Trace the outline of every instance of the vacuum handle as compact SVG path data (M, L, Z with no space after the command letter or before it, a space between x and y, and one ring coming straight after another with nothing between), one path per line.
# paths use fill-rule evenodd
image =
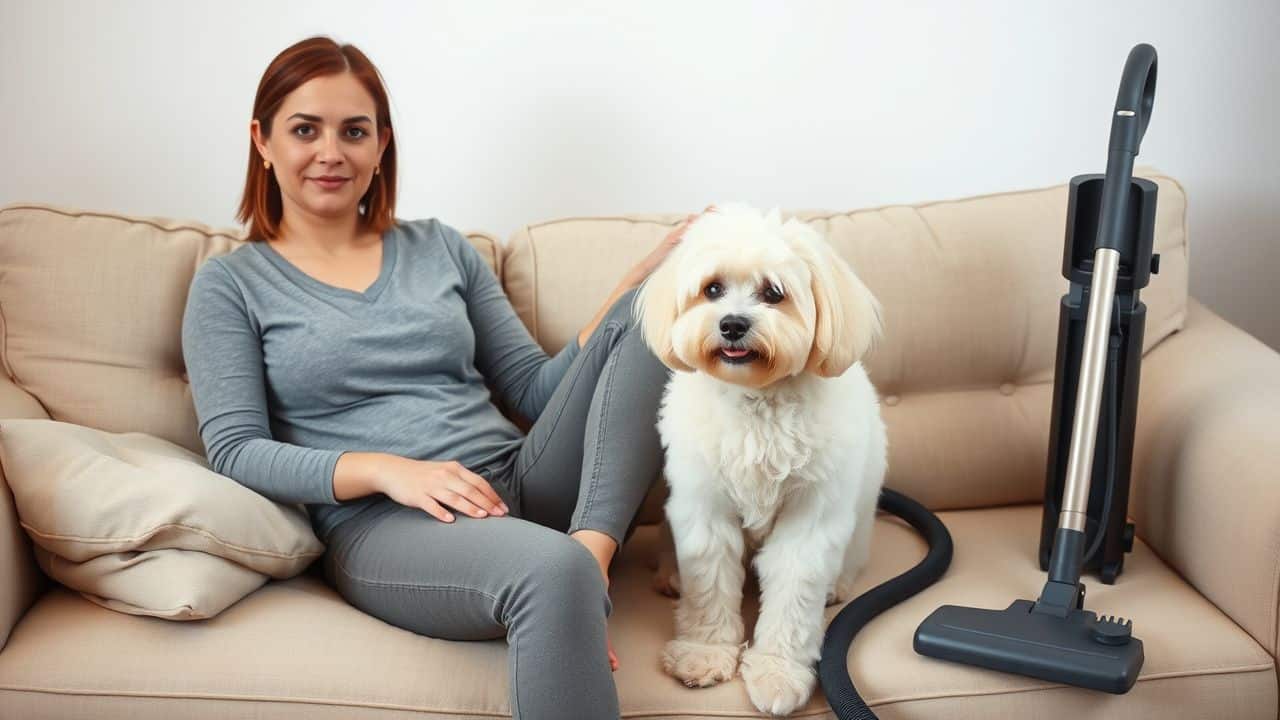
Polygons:
M1133 159L1138 153L1153 107L1157 65L1156 51L1151 45L1143 43L1136 46L1130 51L1124 67L1113 116L1106 172L1102 192L1102 203L1095 249L1109 248L1118 251L1128 259L1134 249L1125 247L1126 238L1123 230L1127 215L1126 203L1132 180Z
M1143 43L1136 46L1130 51L1123 71L1116 102L1109 148L1109 152L1123 151L1133 156L1138 154L1141 141L1148 125L1153 107L1157 70L1157 53L1151 45Z

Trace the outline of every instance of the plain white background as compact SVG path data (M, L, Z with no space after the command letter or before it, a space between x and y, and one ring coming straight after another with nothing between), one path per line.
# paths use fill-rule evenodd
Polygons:
M0 203L31 201L232 225L246 167L251 104L261 73L279 50L314 33L359 45L379 67L389 88L401 160L399 217L437 217L463 229L484 229L505 238L521 225L567 215L695 211L714 201L743 200L767 207L852 209L1058 184L1077 174L1104 171L1110 121L1123 62L1135 43L1150 42L1160 54L1155 108L1138 160L1178 177L1189 193L1192 295L1270 345L1280 349L1280 294L1272 276L1280 265L1280 121L1280 2L968 2L964 3L724 2L569 3L553 2L59 2L0 1Z

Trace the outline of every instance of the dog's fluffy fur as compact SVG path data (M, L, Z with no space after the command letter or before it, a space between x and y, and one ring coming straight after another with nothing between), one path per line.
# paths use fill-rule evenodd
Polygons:
M663 396L658 422L670 492L665 508L676 562L661 562L654 586L679 597L675 610L676 635L662 653L663 669L692 688L730 680L740 668L751 701L759 710L783 716L806 703L815 686L826 604L850 599L855 578L868 559L878 497L886 470L887 440L876 393L860 361L882 332L879 304L850 267L811 226L794 219L783 222L777 209L767 215L744 205L725 205L698 218L660 266L643 282L634 307L647 344L674 372ZM761 610L750 647L745 644L741 605L749 549L761 591Z

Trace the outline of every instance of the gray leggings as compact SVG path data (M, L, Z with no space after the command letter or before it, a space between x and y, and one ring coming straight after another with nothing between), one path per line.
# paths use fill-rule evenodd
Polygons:
M487 479L511 510L509 516L476 518L454 511L454 523L444 523L420 509L403 506L385 496L331 531L323 564L324 576L350 604L391 624L434 638L457 640L508 639L511 714L521 720L618 719L619 701L606 653L606 619L613 611L599 567L590 552L567 534L584 528L605 532L621 544L629 537L644 497L661 469L662 452L655 425L657 408L669 371L645 346L630 313L634 289L613 305L573 362L517 451L493 468L469 468Z

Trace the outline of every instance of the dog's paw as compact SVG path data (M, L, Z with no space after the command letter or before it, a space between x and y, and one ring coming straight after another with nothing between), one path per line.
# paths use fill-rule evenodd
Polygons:
M732 679L736 673L741 647L735 644L711 644L675 639L668 642L662 654L662 668L670 675L681 681L688 687L707 687Z
M816 674L812 668L784 657L748 648L742 655L740 670L752 703L758 710L775 715L788 715L807 702L816 686Z

